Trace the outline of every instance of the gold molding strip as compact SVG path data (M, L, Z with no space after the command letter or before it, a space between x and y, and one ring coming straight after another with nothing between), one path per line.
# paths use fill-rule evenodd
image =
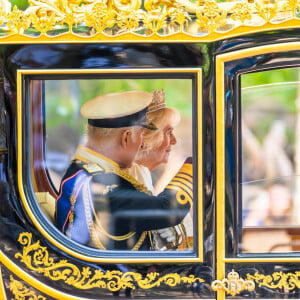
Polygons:
M300 7L300 0L242 0L218 3L214 0L177 0L173 1L155 0L145 0L143 6L141 0L126 0L122 1L116 0L87 0L83 1L65 0L35 0L29 1L29 6L25 11L19 10L16 6L12 7L8 0L0 0L0 42L8 43L61 42L114 42L121 41L140 42L145 41L157 42L162 40L171 42L186 41L212 41L245 34L277 29L300 28L300 19L298 11Z
M15 299L22 300L27 300L25 299L32 300L46 300L47 298L41 295L36 295L35 291L27 287L21 282L17 280L11 275L10 277L10 281L9 288L12 293L15 297Z
M161 285L162 284L173 287L179 284L185 283L190 284L197 282L204 282L204 280L193 275L186 276L181 276L177 273L170 273L160 277L160 274L156 272L146 274L145 277L139 273L129 271L124 273L118 270L112 270L103 271L100 269L92 269L89 267L83 267L81 271L77 266L65 260L61 260L57 262L52 258L50 256L47 248L40 245L40 240L32 244L32 233L24 232L19 235L18 241L23 245L23 249L22 253L16 253L15 257L19 259L25 266L31 270L41 274L53 281L62 281L66 284L74 287L78 289L86 290L94 288L104 288L113 291L117 291L128 288L136 289L136 285L142 289L150 289Z
M2 271L2 267L0 264L0 299L7 300L6 293L3 280ZM1 263L1 259L0 261Z

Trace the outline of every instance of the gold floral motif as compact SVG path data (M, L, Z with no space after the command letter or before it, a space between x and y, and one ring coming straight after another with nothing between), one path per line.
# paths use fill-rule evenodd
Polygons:
M126 32L127 30L131 32L138 29L140 27L139 18L139 14L137 11L131 10L133 11L122 11L117 14L117 23L123 33L124 30Z
M239 277L239 274L233 270L231 271L233 272L228 273L228 279L226 278L221 281L220 280L216 280L212 282L211 286L213 291L222 290L233 296L234 296L245 290L252 291L255 289L255 285L253 281L249 279L250 280L245 280Z
M266 28L275 28L274 24L280 28L284 27L284 22L289 22L289 26L300 27L300 20L298 12L300 8L300 0L246 0L235 2L230 1L219 3L214 0L145 0L143 5L141 0L29 0L29 6L24 12L15 7L11 8L9 0L0 0L0 38L4 39L12 35L18 34L36 39L36 33L32 35L33 29L41 35L53 38L59 35L70 35L74 37L91 37L100 39L129 34L140 37L153 36L163 37L172 34L180 34L188 39L193 36L199 39L215 34L226 34L235 29L243 27L242 31L249 32L249 27L253 27L252 32Z
M243 25L246 20L251 20L251 8L249 4L247 3L237 3L234 7L231 12L232 12L231 18L236 21L240 20L243 23Z
M11 12L7 15L7 21L6 23L4 19L5 26L6 25L4 29L8 30L9 33L13 34L17 33L22 34L30 25L31 21L26 15L23 11L17 9L16 5Z
M42 34L44 34L50 30L52 29L56 22L54 13L49 16L45 13L47 12L41 12L40 16L34 15L32 15L31 19L33 29L34 28Z
M15 297L15 299L22 300L27 300L25 299L32 300L46 300L46 298L45 297L40 295L36 295L35 291L32 290L24 285L24 284L17 280L11 275L10 278L9 288Z
M144 14L143 17L144 28L151 30L153 33L157 33L157 32L167 26L167 21L168 13L166 9L162 9L159 13L159 11L152 12L151 14Z
M112 291L117 291L121 289L129 288L134 289L138 287L142 289L148 289L165 284L172 287L182 283L191 284L195 282L204 282L204 280L193 275L183 277L176 273L171 273L160 277L160 274L155 272L149 273L144 277L139 273L131 272L126 272L124 273L118 270L106 271L99 269L93 269L89 267L83 267L81 271L77 266L65 260L61 260L56 262L49 255L47 248L41 246L39 241L32 243L32 233L25 232L20 234L18 241L23 245L23 252L15 254L15 257L20 259L28 268L45 276L54 281L62 280L67 284L76 288L85 290L93 288L106 288Z
M115 22L115 18L116 12L113 10L108 10L108 8L106 4L102 3L97 3L87 11L85 13L85 23L90 27L94 28L97 32L101 32L105 30L107 28L114 26Z
M180 6L180 1L176 0L145 0L144 6L147 11L153 11L160 10L162 6L163 7L168 11L173 8L176 8Z
M227 10L221 10L217 4L212 1L208 1L204 4L203 8L196 11L197 21L197 22L201 28L210 32L212 32L219 27L225 25L226 23Z
M255 274L251 275L252 274L247 274L247 279L255 281L258 285L260 287L264 286L273 289L280 288L284 288L288 290L292 290L296 288L300 288L300 271L296 271L295 273L291 273L291 272L286 273L279 271L281 272L274 272L273 274L269 275L259 274L257 271Z
M266 22L270 22L276 15L278 10L278 4L274 1L271 2L270 0L264 0L263 3L256 2L256 7L258 15L262 17Z
M300 9L300 1L298 0L288 0L284 3L282 11L283 10L284 11L291 11L292 13L293 18L297 17L296 16L296 11Z
M171 21L170 25L175 24L173 25L178 24L180 28L180 32L181 30L183 32L186 27L189 23L189 21L191 21L189 14L182 9L177 9L172 12L170 16L171 17Z

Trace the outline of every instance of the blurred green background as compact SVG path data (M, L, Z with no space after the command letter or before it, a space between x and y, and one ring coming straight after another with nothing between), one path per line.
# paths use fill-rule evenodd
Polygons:
M192 108L192 79L91 79L83 80L45 80L45 95L47 128L51 128L63 123L73 126L84 126L81 124L86 122L80 118L80 108L83 103L100 95L111 93L117 93L125 91L139 90L151 92L156 89L160 90L164 89L166 96L166 101L167 105L177 108L181 113L181 115L191 118Z
M28 6L29 5L28 0L9 0L9 1L12 5L12 7L17 6L19 9L24 10L25 10Z

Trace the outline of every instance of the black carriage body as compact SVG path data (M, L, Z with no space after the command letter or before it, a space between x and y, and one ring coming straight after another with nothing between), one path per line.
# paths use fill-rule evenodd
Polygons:
M1 156L0 169L1 220L2 290L7 299L21 294L20 289L16 292L19 282L27 292L23 297L33 295L51 299L109 299L119 296L153 299L174 298L185 299L194 298L223 299L226 290L227 297L252 298L299 298L299 252L285 253L244 253L241 249L241 181L242 175L241 78L242 74L295 67L300 67L300 29L281 29L206 42L141 42L134 42L34 43L0 44L0 104L1 108L0 139ZM44 80L86 80L104 78L108 80L118 78L122 78L159 79L191 79L193 100L192 107L192 128L195 194L198 198L195 211L199 218L195 222L197 244L192 251L176 252L103 251L79 245L65 238L45 216L36 202L34 185L40 185L37 191L56 190L46 181L48 174L43 161L45 152L46 128L36 121L45 116L44 103L31 103L34 92L30 87ZM256 289L238 289L240 283L235 282L237 291L216 288L227 275L227 281L234 280L228 275L234 269L244 282L252 281ZM277 278L273 286L264 281L265 276L273 276L275 271L295 279L284 286ZM201 79L196 76L195 70L201 70ZM41 161L42 169L32 167ZM31 132L41 135L36 137Z

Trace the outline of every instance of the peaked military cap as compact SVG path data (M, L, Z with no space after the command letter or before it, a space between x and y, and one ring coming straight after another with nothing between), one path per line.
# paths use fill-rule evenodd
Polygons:
M127 91L127 92L108 94L99 96L83 104L80 111L82 116L88 119L89 124L96 127L107 128L116 128L134 126L138 125L150 129L155 129L151 124L147 122L146 115L147 109L152 99L152 93L141 91Z

